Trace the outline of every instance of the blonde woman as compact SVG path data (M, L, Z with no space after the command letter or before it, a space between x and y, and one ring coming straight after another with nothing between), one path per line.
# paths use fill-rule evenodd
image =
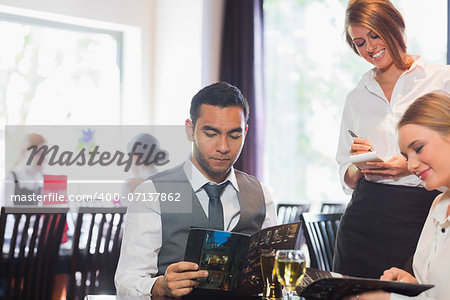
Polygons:
M450 94L443 91L426 94L421 97L409 107L399 123L399 143L402 153L408 161L408 169L416 176L423 181L426 189L431 190L441 187L445 187L446 191L436 197L431 207L420 237L414 257L413 266L415 277L405 271L398 268L392 268L385 271L381 279L413 283L421 283L434 284L435 287L415 297L407 297L380 291L353 296L346 299L370 300L397 299L443 300L449 298L450 290L448 271L450 267Z

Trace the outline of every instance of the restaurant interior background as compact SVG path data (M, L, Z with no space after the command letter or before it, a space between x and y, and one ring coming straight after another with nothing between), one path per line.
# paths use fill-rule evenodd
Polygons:
M2 39L0 50L0 146L4 149L5 125L183 125L188 115L190 99L201 87L219 79L223 0L58 0L0 0L0 35ZM371 66L355 55L344 42L343 33L344 12L347 0L264 0L264 76L265 140L263 162L264 172L258 175L271 190L277 202L296 203L347 202L349 197L341 190L335 156L341 114L346 95ZM393 0L406 19L409 52L423 55L430 62L444 64L448 62L448 0ZM9 163L0 152L0 178L2 182Z

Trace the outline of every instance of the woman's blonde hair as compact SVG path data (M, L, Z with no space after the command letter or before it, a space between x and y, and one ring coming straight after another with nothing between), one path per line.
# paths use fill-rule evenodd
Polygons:
M398 128L408 124L414 124L423 126L440 133L445 136L450 136L450 93L443 91L433 91L435 92L428 93L420 97L411 104L402 117L398 124Z
M346 11L345 26L346 41L356 54L360 55L357 48L352 39L349 32L349 27L357 25L361 26L373 31L385 42L387 49L391 56L395 65L401 69L408 69L411 65L411 61L406 59L402 54L406 54L405 27L405 23L401 14L389 0L350 0Z

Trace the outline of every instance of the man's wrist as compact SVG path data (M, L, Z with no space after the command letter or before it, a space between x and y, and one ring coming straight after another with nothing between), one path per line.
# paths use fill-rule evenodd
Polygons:
M151 297L152 296L162 296L164 295L164 291L163 286L162 288L164 276L159 276L159 278L158 276L151 287L150 292Z

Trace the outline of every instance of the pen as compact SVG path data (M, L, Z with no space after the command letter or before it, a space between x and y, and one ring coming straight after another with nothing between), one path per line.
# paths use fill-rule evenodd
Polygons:
M349 129L348 132L353 138L358 138L358 137L354 132ZM372 152L372 149L370 148L367 150L370 152Z
M354 132L349 129L348 132L353 138L358 138L358 137Z

